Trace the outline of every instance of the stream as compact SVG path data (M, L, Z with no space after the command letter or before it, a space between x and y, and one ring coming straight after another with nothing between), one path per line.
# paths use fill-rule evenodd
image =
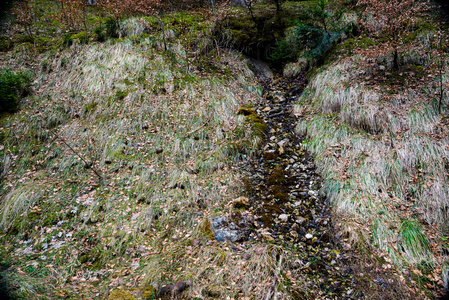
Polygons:
M244 181L246 195L250 200L251 206L249 210L255 215L259 216L257 234L260 239L295 249L298 256L293 265L300 270L301 278L307 278L309 287L317 297L326 297L344 299L356 297L353 293L354 281L348 257L341 253L332 225L330 206L319 192L322 180L318 173L312 156L302 146L303 137L297 135L294 130L298 120L292 113L292 107L296 99L300 96L306 85L303 78L293 80L283 79L262 81L264 89L264 102L258 104L255 111L269 127L262 153L248 162L243 168L246 174Z

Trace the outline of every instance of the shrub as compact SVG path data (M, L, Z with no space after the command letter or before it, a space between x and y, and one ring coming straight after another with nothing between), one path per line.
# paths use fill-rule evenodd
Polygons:
M87 44L89 41L89 32L85 31L81 31L83 32L80 32L71 36L72 40L77 40L82 44Z
M10 69L0 69L0 112L14 112L18 110L20 98L24 96L29 92L30 88L30 84L31 76L22 72L15 73Z
M95 40L99 41L97 42L103 42L105 40L105 36L104 29L101 25L97 27L94 30Z
M71 46L73 42L73 39L71 35L67 33L63 35L63 44L67 47Z
M119 33L120 25L118 21L114 19L110 18L108 18L105 23L106 32L107 36L115 38L117 38L119 37Z

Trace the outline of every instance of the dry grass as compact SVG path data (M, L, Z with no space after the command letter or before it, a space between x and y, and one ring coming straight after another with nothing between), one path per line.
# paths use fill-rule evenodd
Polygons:
M315 75L295 108L296 114L304 114L304 105L309 105L309 111L313 112L298 123L297 132L308 137L304 145L317 157L318 166L325 179L324 190L334 207L334 212L340 219L339 225L342 235L355 245L369 245L386 252L398 269L409 268L441 271L441 263L448 259L437 250L441 247L441 237L447 235L449 217L447 208L449 204L447 191L448 181L446 164L449 148L445 118L446 110L440 115L434 100L429 99L429 95L436 95L437 82L430 82L422 89L409 88L391 95L383 94L382 89L363 84L366 74L373 74L371 70L362 68L363 55L357 54L323 68ZM426 58L410 52L404 59L422 64L428 62ZM443 103L447 104L448 99L445 93ZM425 225L417 227L418 221Z
M254 152L260 138L242 118L235 115L240 107L259 100L260 94L251 72L236 53L221 51L217 60L211 60L218 70L216 75L201 74L191 62L188 70L182 44L171 42L166 53L160 51L159 36L117 42L113 41L91 45L75 45L53 57L48 54L41 55L36 61L48 63L52 72L45 72L39 65L36 72L35 91L19 113L2 119L5 153L15 158L8 166L15 171L6 174L1 216L3 254L15 253L10 260L15 267L24 268L30 260L52 265L56 271L41 278L54 284L34 290L25 286L37 276L26 271L27 278L14 293L16 297L55 298L57 294L77 298L81 296L106 298L115 287L140 288L150 284L156 287L182 280L194 280L189 292L204 294L207 287L216 286L219 295L229 294L230 277L242 276L232 287L248 296L255 288L260 296L276 269L267 263L264 255L253 255L248 263L232 253L228 245L208 242L209 236L197 230L197 225L210 215L229 212L228 202L239 194L238 172L230 166ZM208 263L225 268L221 275L213 278ZM128 36L141 32L132 19ZM11 52L5 60L18 63L16 53ZM62 139L84 158L88 165L63 143ZM190 251L195 239L199 239L202 246ZM102 174L102 182L93 174L92 167ZM228 253L222 259L215 253ZM277 290L288 295L289 291Z

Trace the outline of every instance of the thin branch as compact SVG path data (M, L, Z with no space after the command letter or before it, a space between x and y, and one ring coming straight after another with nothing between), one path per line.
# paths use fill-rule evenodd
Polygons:
M89 163L75 150L61 137L58 135L52 130L49 131L55 136L55 137L59 139L74 153L87 165L85 166L90 166L90 167L95 174L99 179L102 183L103 182L103 178L101 174L100 176L99 170L98 172L93 166L93 163Z

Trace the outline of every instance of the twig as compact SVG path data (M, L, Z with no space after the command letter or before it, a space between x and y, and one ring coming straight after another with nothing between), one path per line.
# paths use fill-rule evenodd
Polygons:
M210 121L211 117L209 117L204 123L204 124L193 130L187 133L186 137L190 137L191 135L207 125Z
M49 131L55 136L55 137L59 139L74 153L87 165L85 166L90 166L90 167L97 177L99 178L100 182L103 182L103 178L99 173L93 166L93 163L89 163L76 151L62 138L58 135L52 130Z

